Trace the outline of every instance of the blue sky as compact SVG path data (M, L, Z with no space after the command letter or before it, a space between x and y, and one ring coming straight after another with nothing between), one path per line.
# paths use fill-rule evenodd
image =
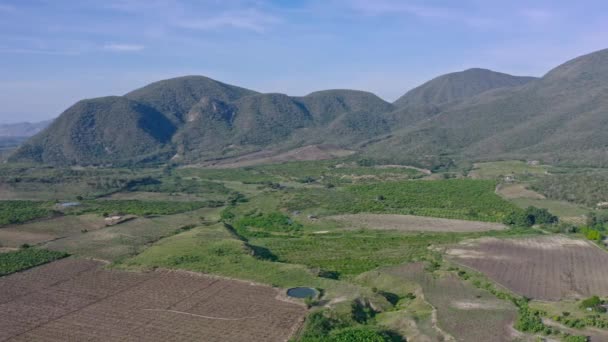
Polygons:
M0 0L0 122L36 121L56 116L79 99L109 95L118 95L156 80L190 74L198 74L264 92L282 92L291 95L304 95L317 89L347 88L371 91L391 102L408 90L438 75L471 67L482 67L513 74L540 76L553 67L573 57L608 47L608 2L603 0L575 1L527 1L457 0L430 1L400 0L308 0L292 1L232 0Z

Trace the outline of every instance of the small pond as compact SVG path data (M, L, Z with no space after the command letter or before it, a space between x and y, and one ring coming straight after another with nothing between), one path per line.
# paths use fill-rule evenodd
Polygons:
M295 298L302 298L302 299L310 297L314 298L318 296L318 291L312 288L306 287L294 287L296 288L291 288L287 290L287 296Z

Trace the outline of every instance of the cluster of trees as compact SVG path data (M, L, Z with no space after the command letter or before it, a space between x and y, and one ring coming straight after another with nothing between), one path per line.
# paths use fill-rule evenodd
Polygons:
M299 340L303 342L381 342L400 341L403 339L396 336L396 334L378 329L373 326L366 324L368 322L360 323L353 320L353 317L348 317L336 315L330 317L325 311L315 311L307 319L305 328Z
M558 221L558 217L550 213L547 209L531 206L522 211L514 211L509 214L504 218L503 223L513 226L524 227L530 227L536 224L556 224Z

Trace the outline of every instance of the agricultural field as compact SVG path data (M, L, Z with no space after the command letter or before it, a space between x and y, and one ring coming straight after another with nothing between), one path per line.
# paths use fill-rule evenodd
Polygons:
M497 223L435 218L406 215L378 214L352 214L350 215L339 215L326 217L327 220L333 220L353 229L361 228L377 230L392 230L408 232L481 232L493 230L501 230L506 229L505 225Z
M435 330L447 341L512 341L522 335L511 327L517 315L517 310L513 304L496 298L491 293L477 288L463 281L453 273L443 272L431 273L425 270L425 263L413 263L406 265L380 269L379 272L399 280L419 285L419 295L432 306L433 313L431 319L435 317Z
M18 247L24 244L34 245L61 238L73 235L81 235L84 231L89 232L106 227L105 226L104 218L95 214L86 214L82 215L69 215L56 217L45 220L41 220L15 225L6 226L0 229L0 243L6 247Z
M545 300L555 300L588 297L592 295L608 296L608 253L587 241L570 238L558 235L528 238L508 239L485 238L477 240L470 240L448 249L447 254L451 260L481 272L497 283L514 292L530 298Z
M96 339L109 333L109 339L143 339L150 329L161 339L191 340L204 335L210 340L244 339L243 331L250 329L258 340L329 341L350 341L356 336L387 342L406 338L410 341L534 341L535 336L515 329L522 312L521 305L489 290L493 283L504 285L500 275L529 276L509 288L514 299L531 291L540 292L539 299L572 295L572 290L542 290L545 279L555 285L565 278L552 259L565 265L565 271L589 280L606 271L600 267L578 266L577 258L595 265L607 253L587 242L579 240L581 251L569 245L543 249L513 246L513 241L543 241L533 245L551 246L561 226L520 227L501 223L512 213L522 214L527 206L517 201L527 201L536 206L552 201L518 183L498 186L499 179L450 178L452 173L434 174L401 165L377 166L348 157L334 160L299 161L225 169L192 167L131 170L75 169L62 178L60 169L20 170L32 179L10 185L13 189L27 183L31 192L21 187L21 196L50 199L19 202L26 212L46 211L0 227L0 247L5 255L34 249L71 257L0 278L0 286L13 278L0 298L11 298L10 314L0 317L0 324L8 324L16 335L34 321L42 325L14 339ZM36 197L70 178L100 191L96 192L56 192L56 196ZM237 306L236 301L278 311L256 326L248 308ZM280 300L291 287L309 287L317 290L319 298ZM209 278L213 275L265 285L250 293L238 287L245 283ZM601 288L601 280L588 283L573 283L576 289L588 287L588 291L579 291L577 298ZM42 307L27 320L21 318L24 304ZM456 266L478 269L477 283L466 279L474 272L467 268L465 278ZM114 315L123 320L113 335L109 331ZM294 309L281 322L277 322L285 304ZM58 290L49 283L28 281L39 276L62 286ZM20 291L31 291L28 301L16 298ZM115 216L130 219L114 224L105 224ZM224 293L235 286L243 298ZM66 316L55 320L51 305ZM93 321L101 322L92 330L81 328ZM177 284L171 293L159 283ZM520 270L529 268L534 269L541 279ZM550 213L570 214L553 205ZM227 319L210 319L214 310ZM22 288L14 286L16 279L29 285ZM81 304L98 297L99 304ZM201 288L192 284L194 279L201 279ZM14 181L15 172L12 168L7 177ZM38 265L34 261L16 270ZM141 297L140 303L125 296ZM480 262L479 268L466 262ZM77 204L63 207L65 201ZM486 248L485 241L496 244ZM73 335L59 335L69 330Z
M206 219L213 219L214 215L217 216L217 209L202 208L198 210L179 214L150 217L139 217L117 225L110 226L95 230L79 232L43 243L41 246L50 250L65 251L78 256L113 261L138 254L150 244L164 238L190 229L202 223Z
M525 177L536 175L541 175L551 171L551 167L546 165L540 165L523 161L512 160L514 161L501 161L491 162L475 163L469 172L468 177L476 179L495 179L502 178L506 176Z
M0 253L0 276L3 276L30 268L49 262L66 257L66 253L50 251L42 249L28 248L21 248L23 249Z
M104 270L101 262L72 259L65 259L16 274L0 278L0 340L22 341L43 340L148 341L190 341L200 339L203 335L205 341L285 341L297 331L305 315L305 307L278 299L279 292L273 288L232 280L227 280L183 272L159 271L143 273Z
M53 203L49 202L13 200L7 201L0 201L0 226L2 226L10 224L21 223L36 219L53 216Z
M519 211L518 207L503 199L495 193L496 181L488 180L452 179L452 180L385 182L372 184L348 186L342 189L308 189L297 191L286 205L289 210L305 210L309 211L319 208L321 213L327 214L362 213L373 213L402 214L443 218L493 222L502 222L505 216L514 211Z

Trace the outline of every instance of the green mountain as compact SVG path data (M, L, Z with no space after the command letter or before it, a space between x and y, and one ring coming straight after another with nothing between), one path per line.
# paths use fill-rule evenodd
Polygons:
M460 72L450 73L436 78L418 87L411 90L394 102L394 105L399 108L409 107L412 108L419 108L427 106L440 106L445 104L464 100L487 91L499 88L520 86L534 80L534 77L522 77L514 76L485 69L474 68Z
M541 159L548 162L608 166L608 156L605 151L608 145L608 49L577 58L552 70L543 77L519 87L498 89L480 94L471 98L440 110L428 119L394 133L393 136L370 147L366 153L374 155L382 151L385 156L406 155L409 162L430 166L440 164L452 159L482 160L486 159L515 158Z
M124 97L113 96L80 101L65 111L46 129L33 137L17 150L10 160L16 160L56 164L107 164L126 160L143 161L154 159L160 154L177 129L163 114L148 106L128 99Z
M119 164L172 161L183 163L196 163L239 156L253 152L280 153L310 145L322 144L359 151L362 157L390 163L398 162L433 168L462 160L484 160L506 158L540 159L549 162L608 166L608 50L602 50L570 61L552 70L540 79L512 76L481 69L473 69L438 77L409 92L392 105L371 93L351 90L326 90L295 98L281 94L264 94L218 82L202 76L189 76L156 82L122 96L84 100L69 108L45 130L28 140L9 159L13 161L31 161L55 164Z
M204 97L210 98L226 102L233 101L245 96L257 94L254 91L230 85L201 76L185 76L156 82L131 92L124 96L130 99L145 104L153 108L162 113L175 123L184 122L184 117L190 110L195 105Z

